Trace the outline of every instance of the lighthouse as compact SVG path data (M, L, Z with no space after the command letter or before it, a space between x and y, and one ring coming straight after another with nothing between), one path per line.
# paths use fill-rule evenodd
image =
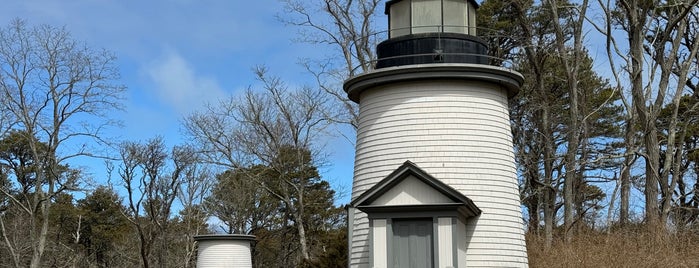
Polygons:
M359 112L352 196L349 211L349 267L387 268L436 267L442 268L487 267L524 267L528 265L507 100L516 94L523 82L523 77L513 70L488 64L487 45L477 37L476 24L477 3L472 0L392 0L385 3L389 23L388 38L377 46L378 59L375 70L349 79L343 84L349 98L359 104Z

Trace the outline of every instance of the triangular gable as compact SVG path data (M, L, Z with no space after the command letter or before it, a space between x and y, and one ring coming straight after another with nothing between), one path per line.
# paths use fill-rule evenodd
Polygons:
M454 203L455 201L451 197L447 196L425 183L421 180L412 175L409 175L389 189L385 191L382 195L377 197L371 204L372 206L405 205L436 204Z
M422 208L426 209L438 207L443 208L452 208L457 210L467 217L475 216L481 213L480 209L468 198L456 190L433 177L409 161L405 161L401 166L379 182L352 201L350 205L364 211L388 211L406 209L418 209Z

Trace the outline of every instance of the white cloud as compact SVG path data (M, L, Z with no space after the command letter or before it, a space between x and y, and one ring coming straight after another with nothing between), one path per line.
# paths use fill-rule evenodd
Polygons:
M143 71L152 82L154 86L151 90L161 102L171 107L181 115L186 115L200 107L207 102L213 102L225 97L226 93L219 85L215 78L197 73L192 67L180 54L175 51L170 49L166 49L163 55L146 66Z

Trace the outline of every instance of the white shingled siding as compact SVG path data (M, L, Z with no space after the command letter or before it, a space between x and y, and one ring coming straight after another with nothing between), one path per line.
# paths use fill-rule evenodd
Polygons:
M395 205L429 204L444 203L449 203L453 202L447 197L431 187L427 185L413 176L409 176L382 195L373 202L372 205L382 206Z
M469 240L465 260L468 267L489 266L527 266L527 258L521 217L520 204L509 121L506 91L495 84L475 81L416 81L396 83L366 90L361 95L359 124L356 149L355 174L352 195L353 199L398 168L404 161L409 160L428 173L469 197L483 212L479 218L467 220L466 234ZM365 213L356 212L352 239L351 262L354 267L369 267L368 226Z
M223 268L230 267L241 268L252 267L250 245L250 240L204 240L198 242L197 268Z

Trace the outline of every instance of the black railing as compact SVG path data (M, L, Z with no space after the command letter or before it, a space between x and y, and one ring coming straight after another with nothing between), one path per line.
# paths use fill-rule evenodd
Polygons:
M375 71L379 61L388 59L395 60L400 60L405 58L418 57L429 57L432 59L455 57L477 57L480 59L487 59L485 64L489 65L502 67L508 69L515 69L514 62L510 59L502 58L486 54L461 52L439 51L430 50L425 52L412 54L413 55L399 55L385 56L380 59L372 59L366 62L357 65L351 70L350 78L368 72ZM389 30L385 30L365 36L354 42L355 44L362 43L368 40L370 44L370 46L377 47L379 42L389 40ZM489 38L506 38L508 36L500 30L496 30L482 27L467 27L470 29L476 29L480 36L485 36ZM436 35L437 39L441 38L441 35ZM439 61L434 61L433 63L439 63ZM401 39L402 36L396 37Z

